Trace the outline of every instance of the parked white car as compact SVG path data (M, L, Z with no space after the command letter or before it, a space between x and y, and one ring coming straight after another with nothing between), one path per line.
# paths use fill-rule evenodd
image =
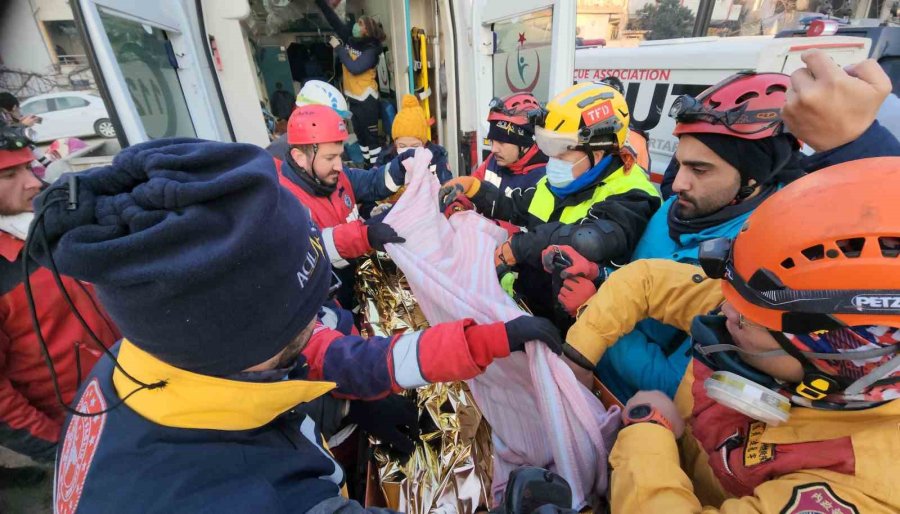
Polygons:
M23 114L40 116L42 122L31 126L34 132L33 139L37 142L45 142L66 137L80 137L94 135L109 138L116 137L116 132L101 98L93 94L78 92L42 94L22 101L20 107Z

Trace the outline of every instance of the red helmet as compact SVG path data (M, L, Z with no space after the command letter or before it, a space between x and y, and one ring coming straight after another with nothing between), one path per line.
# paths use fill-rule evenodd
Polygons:
M533 124L529 119L529 113L541 112L542 108L535 97L529 93L515 93L502 99L496 97L490 101L488 121L506 121L518 125L529 125Z
M679 136L683 134L702 133L724 134L744 139L756 140L774 136L784 132L784 125L781 115L781 110L785 103L787 90L790 84L789 76L778 73L759 73L744 71L731 76L704 91L695 98L684 94L675 100L670 111L670 117L675 118L677 123L673 134Z
M27 147L14 150L0 150L0 170L1 170L29 163L35 159L35 158L30 148Z
M295 109L288 120L287 131L287 142L291 145L307 145L336 142L343 142L349 137L345 122L338 113L329 106L310 104Z

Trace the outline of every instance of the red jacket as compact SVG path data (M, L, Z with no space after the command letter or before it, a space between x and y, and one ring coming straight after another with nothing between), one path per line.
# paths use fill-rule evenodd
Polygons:
M479 325L468 319L442 323L423 330L389 337L374 336L366 338L330 327L320 318L309 341L302 351L309 367L309 380L324 380L337 382L338 387L331 393L337 398L372 400L433 383L466 380L481 374L495 359L509 356L510 352L507 332L503 322Z
M322 239L333 266L343 268L349 265L348 259L353 259L369 253L372 249L367 239L367 228L359 216L354 191L348 178L344 173L340 173L336 189L327 197L300 185L286 176L292 170L284 170L285 163L281 160L279 167L279 182L308 208L313 220L322 231Z
M33 329L21 273L21 251L25 243L0 231L0 348L0 445L43 461L52 461L65 415L56 398L49 371ZM102 353L69 309L49 270L34 263L30 279L43 335L57 373L63 400L69 404L76 394L80 379L86 377ZM96 299L92 287L69 277L62 277L62 281L76 307L101 341L111 346L121 336Z

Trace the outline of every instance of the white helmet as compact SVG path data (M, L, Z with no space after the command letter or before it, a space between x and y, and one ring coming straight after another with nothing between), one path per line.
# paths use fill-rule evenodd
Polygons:
M312 104L325 105L331 107L344 119L350 119L351 115L346 101L343 95L333 86L326 82L318 80L309 80L302 87L296 98L296 105L299 107Z

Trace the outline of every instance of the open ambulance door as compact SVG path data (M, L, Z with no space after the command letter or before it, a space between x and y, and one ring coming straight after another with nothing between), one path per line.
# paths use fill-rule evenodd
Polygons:
M122 147L154 139L170 137L192 137L222 141L234 141L234 135L227 115L209 50L199 1L183 0L72 0L76 23L84 38L91 66Z
M505 96L517 92L531 92L542 104L573 83L576 17L576 2L565 0L520 0L514 1L476 0L473 12L473 35L475 47L475 97L473 102L477 109L477 140L482 146L482 159L490 150L490 145L486 142L488 106L492 98Z

